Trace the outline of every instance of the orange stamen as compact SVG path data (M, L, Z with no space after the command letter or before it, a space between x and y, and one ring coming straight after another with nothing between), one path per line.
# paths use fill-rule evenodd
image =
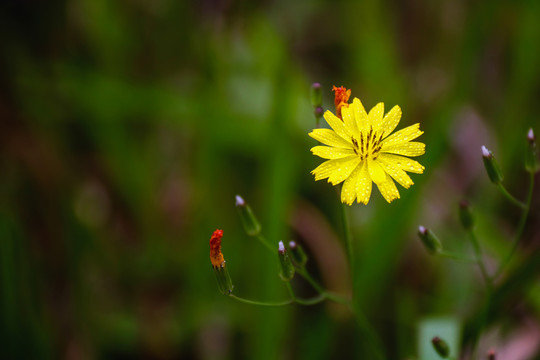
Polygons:
M334 100L336 111L336 115L342 120L341 109L343 106L347 107L349 106L348 101L351 94L351 89L347 89L343 86L339 87L333 86L332 91L336 92L335 93L335 102Z
M214 232L210 240L210 259L213 267L225 267L225 261L222 253L221 252L221 241L223 234L223 230L218 229L214 231Z

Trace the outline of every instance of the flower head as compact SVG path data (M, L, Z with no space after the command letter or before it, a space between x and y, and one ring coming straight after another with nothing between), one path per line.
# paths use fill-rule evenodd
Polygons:
M213 268L220 268L225 266L225 261L223 255L221 251L221 240L223 236L223 230L215 230L210 240L210 258Z
M341 110L342 107L347 107L349 106L348 101L351 94L351 90L344 87L343 86L339 87L333 86L332 91L336 92L335 93L335 97L334 101L336 110L336 114L338 118L342 119Z
M414 183L406 172L422 174L425 168L418 162L407 157L418 156L425 153L425 143L412 141L424 133L419 128L418 123L391 134L397 126L401 118L401 110L399 106L395 106L384 116L384 103L379 103L367 113L359 99L354 98L352 103L346 106L340 105L341 119L329 111L325 111L324 118L332 129L315 129L309 135L316 140L327 146L316 146L311 149L313 154L328 160L312 171L316 180L326 179L334 185L344 182L341 194L341 202L351 205L356 199L359 203L368 204L372 189L372 181L376 184L383 197L389 203L400 197L394 180L407 189ZM350 93L349 89L345 94L347 99ZM337 95L339 89L334 87Z

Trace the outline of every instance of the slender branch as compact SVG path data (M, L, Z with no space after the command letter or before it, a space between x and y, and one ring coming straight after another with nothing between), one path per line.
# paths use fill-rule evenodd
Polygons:
M342 220L342 224L343 234L345 242L345 246L348 258L350 268L354 270L353 263L353 259L352 238L351 233L349 225L349 221L347 205L345 203L341 203Z
M509 193L502 183L498 183L498 187L506 198L515 205L521 208L522 209L526 209L527 205L521 201L519 200Z
M529 181L529 186L527 198L524 209L521 216L516 232L512 248L510 252L506 258L500 265L497 271L494 276L494 279L501 275L503 270L509 263L515 253L517 249L522 236L531 206L533 192L534 186L534 173L529 173L530 176Z
M445 251L442 251L438 253L439 256L451 259L456 261L468 263L472 263L476 264L478 262L477 259L465 258L458 254L453 253Z
M272 244L270 244L262 234L257 234L256 237L265 247L273 253L277 253L277 246L272 246Z
M303 305L314 305L319 303L325 300L326 298L323 294L319 294L318 296L312 298L306 299L304 299L297 297L293 290L291 285L290 282L287 282L286 285L289 292L295 303L297 303Z
M294 299L290 299L279 302L267 302L252 300L247 299L239 297L233 294L230 294L229 297L241 302L253 305L265 306L274 307L285 306L294 303Z
M489 293L491 294L493 289L492 279L489 276L486 269L483 259L481 248L479 242L473 229L468 230L468 231L475 253L476 257L476 261L480 269L485 282Z
M341 304L345 305L350 308L352 307L351 302L347 299L337 294L328 291L321 286L305 269L297 270L297 272L321 295L328 299Z
M313 288L326 298L333 301L344 305L348 307L350 311L354 314L354 318L358 325L365 335L372 346L379 359L384 359L385 357L381 350L383 347L382 343L377 334L367 319L360 310L356 307L354 303L343 297L334 293L326 291L317 281L313 279L309 273L304 269L296 271L313 286Z

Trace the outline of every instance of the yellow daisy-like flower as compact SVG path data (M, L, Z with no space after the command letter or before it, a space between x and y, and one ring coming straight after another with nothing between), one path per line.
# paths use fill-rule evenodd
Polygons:
M384 103L379 103L367 113L359 99L355 97L352 103L341 107L341 119L329 111L325 111L324 118L333 130L327 129L315 129L309 135L316 140L328 146L316 146L311 149L313 154L328 160L312 171L316 180L326 179L334 185L344 182L342 187L341 202L351 205L357 199L358 203L368 204L372 189L372 181L376 184L383 197L389 203L401 196L393 180L408 189L414 183L406 172L422 174L425 168L418 162L406 157L425 154L425 143L412 141L424 133L419 128L418 123L405 128L391 135L401 119L401 108L396 105L384 116Z

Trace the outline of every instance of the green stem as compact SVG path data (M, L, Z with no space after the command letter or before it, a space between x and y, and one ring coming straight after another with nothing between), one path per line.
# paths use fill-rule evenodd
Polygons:
M333 301L344 305L348 307L350 311L354 314L354 318L360 328L364 333L374 347L374 350L377 354L378 358L385 359L380 349L382 349L382 344L375 331L365 317L354 305L351 301L341 296L331 292L326 291L317 281L313 279L309 273L303 269L297 271L300 275L306 279L321 296Z
M289 292L295 303L297 303L303 305L314 305L319 303L325 300L326 298L323 294L319 294L318 296L308 299L304 299L297 297L293 290L291 285L290 282L287 282L286 285Z
M481 248L479 242L473 229L471 229L468 231L475 253L476 257L476 261L480 269L490 296L493 290L493 286L492 281L487 272L483 259Z
M346 250L348 258L353 285L352 296L352 301L346 303L355 316L357 323L361 330L366 336L369 344L371 344L373 350L376 354L377 358L384 359L385 357L381 349L383 349L382 343L376 332L361 310L357 301L356 302L355 277L355 263L354 252L352 242L352 238L349 221L348 210L348 205L341 202L342 214L342 224Z
M265 302L253 300L242 298L232 294L228 296L238 301L249 304L263 306L276 307L289 305L293 303L294 303L294 299L291 299L279 302Z
M515 205L523 209L527 209L527 205L521 201L519 200L509 193L502 183L498 183L498 187L506 198Z
M301 275L319 294L325 298L341 304L345 305L351 309L352 309L352 305L349 300L337 294L330 292L325 289L314 279L311 276L305 269L301 269L296 272Z
M277 246L272 246L261 233L255 236L265 247L273 253L277 253Z
M460 255L449 252L443 251L437 254L439 255L439 256L455 260L456 261L464 262L469 263L477 263L477 259L475 259L465 258Z
M534 186L534 173L530 173L529 184L529 188L526 203L520 219L513 243L513 246L510 252L504 261L502 262L494 276L494 279L501 275L503 270L509 263L515 253L517 249L523 233L525 225L531 206L533 192Z
M349 223L348 211L346 203L341 203L342 221L342 228L345 242L345 246L348 258L349 264L351 268L351 272L354 273L353 260L352 238Z

